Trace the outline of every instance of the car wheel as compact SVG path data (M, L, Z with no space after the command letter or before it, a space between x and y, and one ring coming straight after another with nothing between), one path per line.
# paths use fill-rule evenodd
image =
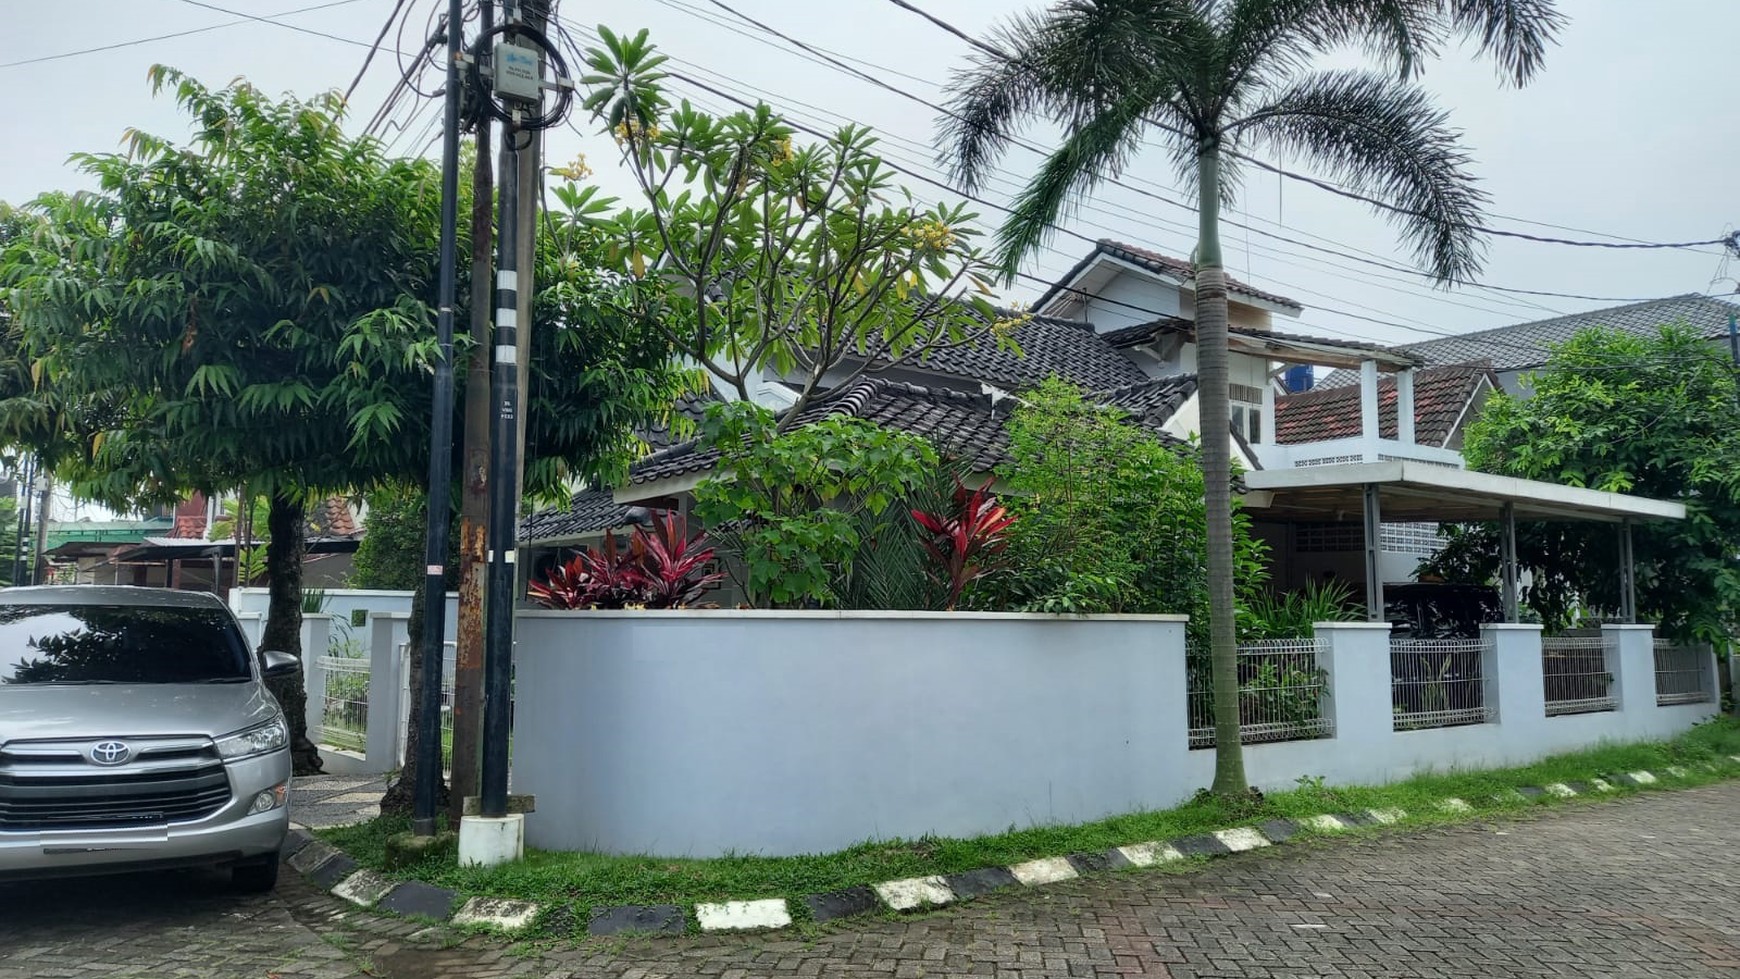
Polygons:
M231 885L234 890L245 893L262 893L271 891L275 886L279 877L280 853L275 851L265 857L254 861L235 865L231 871Z

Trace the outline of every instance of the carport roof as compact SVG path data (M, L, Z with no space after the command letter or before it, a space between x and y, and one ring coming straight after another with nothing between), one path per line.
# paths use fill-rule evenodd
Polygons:
M1684 519L1686 507L1682 503L1465 470L1413 460L1252 471L1243 475L1248 491L1245 503L1254 519L1289 522L1362 520L1365 486L1378 487L1384 522L1500 520L1506 503L1513 505L1517 520L1570 520L1607 522Z

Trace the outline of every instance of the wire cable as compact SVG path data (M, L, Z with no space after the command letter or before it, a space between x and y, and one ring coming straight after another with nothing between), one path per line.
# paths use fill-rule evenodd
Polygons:
M343 101L347 103L365 76L374 58L380 49L386 36L405 9L409 0L396 0L395 4L370 47L360 68L344 92Z
M247 24L262 19L251 14L236 19L207 26L58 53L1 63L0 68L8 68L42 63L126 48L161 41L196 35ZM266 19L287 17L357 3L361 0L331 0L324 3L296 8L268 15Z

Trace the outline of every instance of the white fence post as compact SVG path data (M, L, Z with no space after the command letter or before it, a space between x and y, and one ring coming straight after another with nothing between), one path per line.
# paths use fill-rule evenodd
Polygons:
M371 613L369 617L370 661L368 727L366 739L366 753L370 770L387 771L397 766L400 717L404 707L400 694L400 646L408 629L408 613Z
M1387 623L1357 622L1328 622L1314 624L1314 632L1321 645L1318 651L1318 665L1328 673L1329 703L1328 712L1333 719L1333 737L1354 749L1384 742L1393 735L1392 684L1390 656L1391 625Z
M304 615L301 631L303 671L306 700L305 705L305 721L310 740L318 744L324 720L325 688L325 671L321 660L329 654L331 619L327 615Z
M1614 695L1618 711L1633 713L1653 711L1657 704L1653 624L1617 624L1609 623L1602 626L1603 637L1613 651Z
M1480 626L1486 644L1482 656L1482 674L1485 684L1484 697L1491 717L1496 723L1537 727L1546 716L1545 681L1541 625L1525 623L1490 623Z

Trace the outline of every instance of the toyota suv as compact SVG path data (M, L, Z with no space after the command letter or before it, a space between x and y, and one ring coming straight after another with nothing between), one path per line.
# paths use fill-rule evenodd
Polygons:
M0 591L0 880L205 865L228 868L238 889L260 891L274 887L288 823L287 799L291 770L286 718L262 677L296 669L295 657L272 651L253 656L231 612L212 595L131 587L21 587Z

